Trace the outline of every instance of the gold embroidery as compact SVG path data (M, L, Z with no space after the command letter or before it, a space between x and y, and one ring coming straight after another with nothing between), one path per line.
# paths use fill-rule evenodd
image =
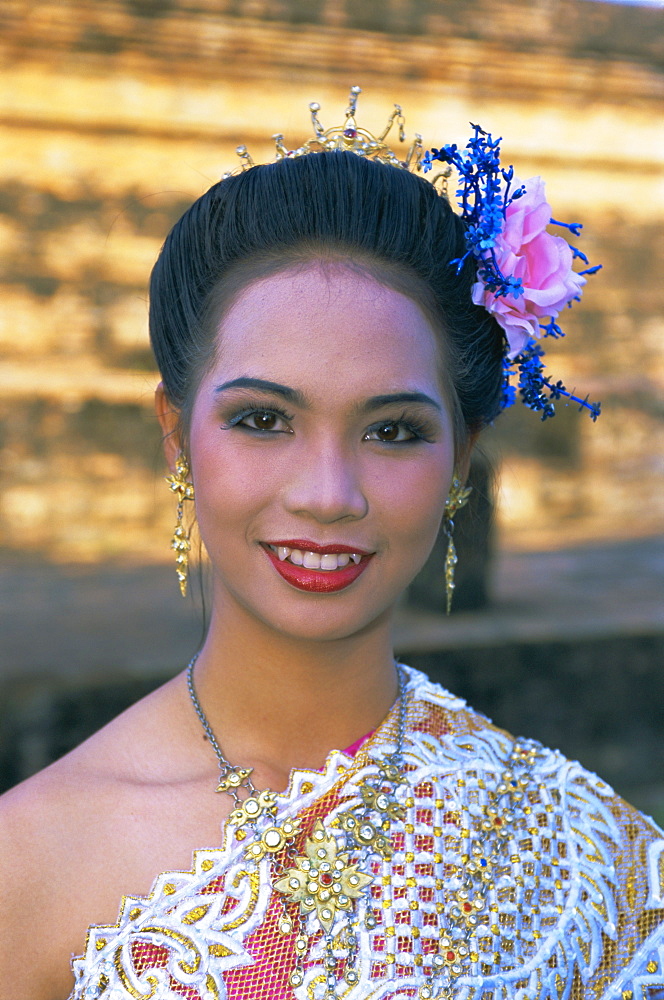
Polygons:
M205 983L207 991L211 995L207 1000L220 1000L219 993L216 986L215 982L213 978L210 974L207 974Z
M208 950L210 955L217 957L227 957L233 953L230 949L220 943L216 943L209 946Z
M158 980L153 976L147 976L147 982L151 987L150 992L146 994L138 992L132 985L122 964L122 946L119 946L114 955L114 965L123 986L130 996L136 1000L150 1000L155 994L158 984Z
M233 881L233 887L238 888L243 878L248 877L250 885L250 897L248 905L241 915L225 924L221 928L221 932L227 932L241 926L253 913L256 907L258 901L260 888L260 876L258 872L250 872L242 870L236 875Z
M208 911L211 904L198 906L187 913L182 917L182 922L186 924L192 924L200 920Z
M182 958L178 963L179 967L186 973L192 974L197 971L203 958L192 940L183 934L173 929L164 927L152 926L141 928L140 934L152 933L165 936L170 938L185 946L194 953L194 958L192 962L187 962Z

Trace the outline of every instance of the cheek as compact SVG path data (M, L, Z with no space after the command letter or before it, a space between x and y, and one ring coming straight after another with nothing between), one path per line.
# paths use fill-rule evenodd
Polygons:
M236 534L242 538L246 526L255 512L263 508L274 490L269 468L257 452L252 455L252 450L233 447L228 433L216 427L207 433L192 434L191 455L196 495L196 508L201 536L208 550L215 548L214 536Z
M434 542L440 523L452 476L453 456L443 449L437 461L412 462L407 469L386 469L379 481L374 482L374 497L377 502L380 496L381 517L387 529L387 543L390 537L407 543L414 553L428 552Z

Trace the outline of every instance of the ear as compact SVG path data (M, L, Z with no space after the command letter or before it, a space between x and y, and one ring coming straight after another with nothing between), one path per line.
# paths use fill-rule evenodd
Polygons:
M469 433L462 446L457 452L455 464L455 470L461 483L466 483L468 478L472 452L480 432L476 431Z
M167 395L163 382L160 382L155 391L155 411L161 427L163 436L162 442L167 463L171 472L175 472L175 463L178 455L182 450L179 431L180 411L173 406Z

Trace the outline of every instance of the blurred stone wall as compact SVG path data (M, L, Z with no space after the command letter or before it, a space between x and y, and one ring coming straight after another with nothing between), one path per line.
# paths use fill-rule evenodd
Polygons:
M551 373L605 406L598 425L568 409L546 424L514 407L487 436L485 447L499 467L499 525L505 546L530 548L656 532L664 523L662 488L664 347L662 247L661 32L657 10L573 0L295 0L5 0L0 7L0 255L0 543L5 551L65 560L168 558L173 503L158 481L162 466L151 397L156 378L146 339L146 287L149 270L168 228L190 202L236 162L234 146L245 141L258 161L271 155L269 136L279 128L293 146L308 135L308 100L319 100L324 126L341 120L349 83L361 83L360 121L379 131L395 99L404 105L408 129L421 131L429 145L466 140L469 119L505 137L505 156L524 178L542 172L557 217L587 224L582 247L606 268L590 282L583 303L565 318L570 337L550 348Z

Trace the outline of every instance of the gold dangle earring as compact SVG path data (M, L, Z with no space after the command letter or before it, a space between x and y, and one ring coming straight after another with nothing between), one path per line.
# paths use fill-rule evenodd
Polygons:
M443 527L448 539L448 545L445 563L446 607L446 614L450 614L455 583L454 576L458 559L453 539L454 525L454 517L459 510L465 506L472 491L472 487L466 487L460 482L455 469L449 495L445 504L443 520Z
M172 492L178 496L177 519L170 547L176 552L176 572L182 596L186 598L187 586L189 552L191 548L190 533L185 529L183 521L183 510L184 500L194 500L194 484L189 480L190 472L187 460L183 452L180 452L176 460L176 472L165 479Z

